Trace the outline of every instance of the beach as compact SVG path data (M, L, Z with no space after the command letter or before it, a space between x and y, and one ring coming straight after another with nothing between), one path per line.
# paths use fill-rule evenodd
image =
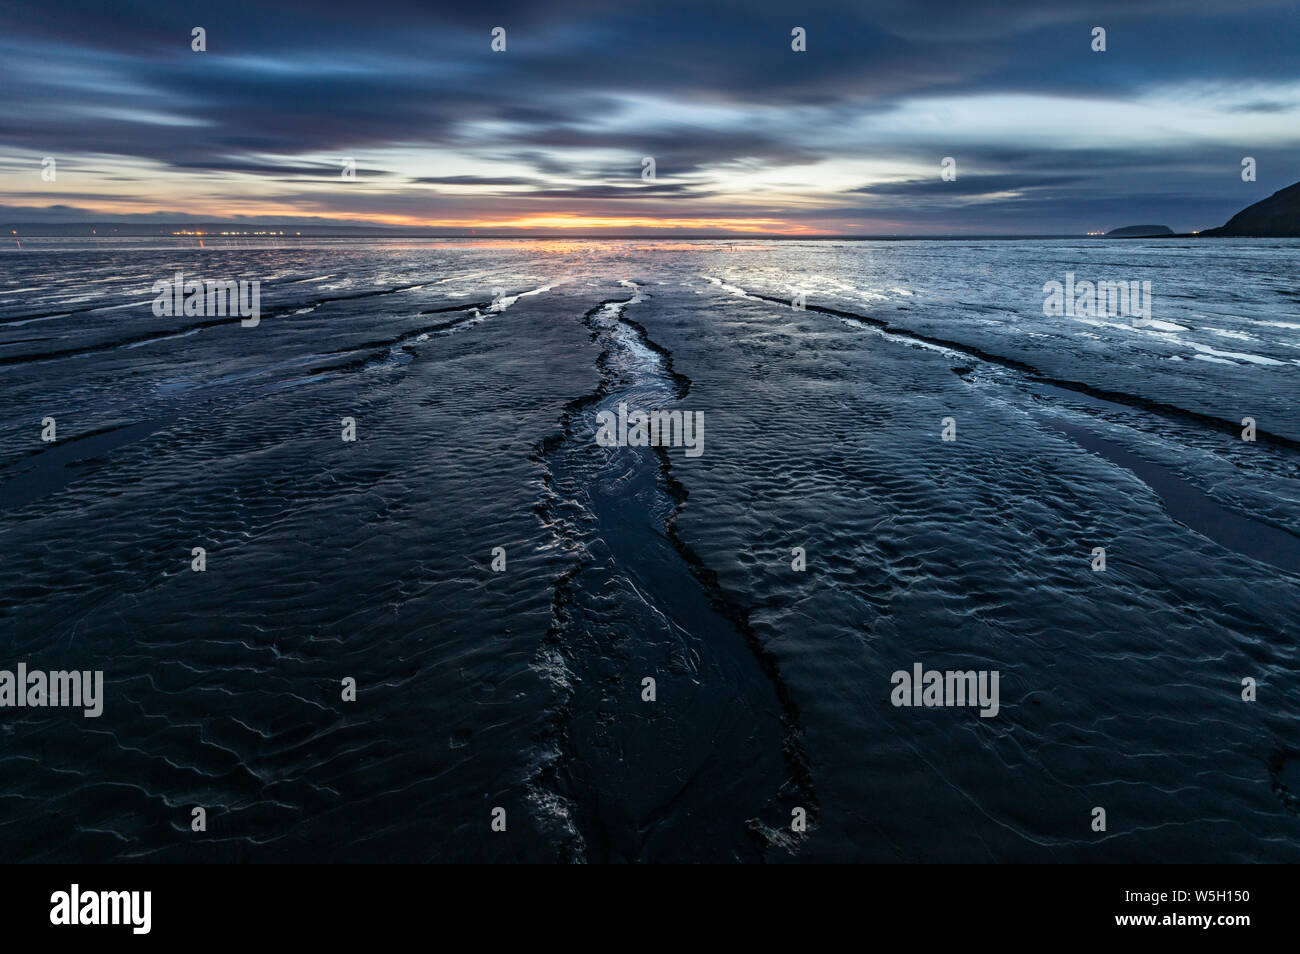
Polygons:
M0 621L8 670L103 672L102 714L41 706L6 709L0 728L0 838L11 861L710 861L1105 862L1300 861L1300 585L1299 240L587 241L357 240L25 239L0 255ZM259 320L154 308L154 285L179 273L198 280L259 283ZM1150 281L1149 317L1044 310L1045 284ZM893 673L996 672L997 705L891 702ZM655 440L636 440L636 412L655 422ZM191 831L192 807L206 808L207 830Z

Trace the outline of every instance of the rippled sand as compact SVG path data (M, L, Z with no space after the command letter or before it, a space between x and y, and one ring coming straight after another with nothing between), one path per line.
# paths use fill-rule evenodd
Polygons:
M54 708L0 711L0 843L11 860L508 860L1291 861L1300 858L1300 723L1295 685L1300 614L1300 427L1294 274L1300 242L1212 243L401 243L288 248L52 248L5 256L0 306L0 668L104 669L107 701L100 719ZM1041 285L1065 274L1155 281L1157 329L1043 318ZM261 279L263 318L255 329L228 318L155 318L149 286L180 268L192 277ZM620 405L705 412L704 453L596 445L595 415ZM891 673L925 667L1000 671L1001 709L893 707ZM1258 419L1259 441L1239 440L1242 416ZM208 831L190 831L191 807L207 808ZM1242 677L1258 680L1258 702L1241 701ZM58 442L40 442L44 417L58 420ZM189 569L194 546L207 548L206 572ZM356 419L357 441L341 441L341 418ZM506 833L488 827L496 806L507 809ZM1090 568L1093 547L1107 548L1106 572ZM357 679L357 701L340 699L343 678ZM956 420L957 441L939 439L944 417ZM1106 832L1089 827L1095 806L1107 810ZM805 548L807 570L791 569L791 548ZM506 571L491 570L493 547L505 548ZM790 831L800 807L810 829Z

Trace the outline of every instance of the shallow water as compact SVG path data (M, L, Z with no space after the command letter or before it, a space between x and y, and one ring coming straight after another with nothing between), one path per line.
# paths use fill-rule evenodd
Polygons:
M207 243L31 240L0 256L0 666L105 671L104 715L33 708L0 710L0 842L10 860L511 860L1292 861L1300 859L1300 702L1294 692L1300 612L1299 241L539 242ZM1043 285L1070 273L1087 280L1153 281L1153 322L1043 316ZM180 269L190 278L261 280L262 319L153 316L151 285ZM596 444L596 413L619 406L704 412L704 452ZM925 668L999 671L1001 709L894 707L891 673ZM207 808L207 832L190 831L192 807ZM490 830L492 808L506 808L507 832ZM1258 681L1258 701L1241 700L1244 677ZM793 810L807 811L808 832L791 832ZM43 418L57 421L57 441L41 442ZM1242 418L1256 419L1257 441L1241 440ZM1093 808L1106 808L1107 831L1091 830ZM196 546L207 549L207 570L189 569ZM356 420L357 441L341 440L342 418ZM341 700L343 678L357 680L356 702Z

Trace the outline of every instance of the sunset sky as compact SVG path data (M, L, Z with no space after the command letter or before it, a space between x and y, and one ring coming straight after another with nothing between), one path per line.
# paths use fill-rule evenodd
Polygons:
M86 2L0 4L0 220L14 223L223 221L400 225L452 230L544 229L833 234L1071 234L1148 222L1186 231L1219 225L1237 211L1300 178L1300 3L1007 2L996 16L967 3L735 3L487 2L450 9L414 2ZM1240 180L1244 156L1258 160L1258 182ZM1107 29L1107 52L1090 49L1095 25ZM807 52L791 51L792 28L807 30ZM939 178L944 156L957 159L957 181ZM207 52L191 51L191 29L205 28ZM506 51L491 50L491 30L506 29ZM57 179L42 181L42 158L56 159ZM656 179L642 180L642 157L655 158ZM346 158L357 161L354 182L340 176Z

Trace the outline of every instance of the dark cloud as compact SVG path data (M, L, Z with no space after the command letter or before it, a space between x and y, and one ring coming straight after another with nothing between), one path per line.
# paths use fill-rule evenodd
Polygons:
M648 197L669 196L689 196L693 198L703 198L715 194L707 191L697 190L683 184L656 183L628 186L594 186L565 189L541 189L530 192L530 197L547 198L605 199L643 201Z
M280 164L236 159L214 161L176 161L172 163L173 168L208 172L225 173L230 172L281 177L292 176L338 178L343 167L341 163L326 164L322 163L307 164L297 163ZM364 161L357 159L358 174L368 176L390 176L394 173L380 169L365 166Z
M612 4L588 0L431 4L417 0L314 0L103 3L99 0L53 0L42 5L0 0L0 147L75 163L87 157L139 160L207 182L235 173L289 186L278 201L348 215L579 209L585 213L674 200L670 214L727 214L711 176L720 170L798 168L824 160L885 159L916 166L908 181L865 186L845 193L847 216L884 202L922 222L946 209L952 217L1046 216L1053 201L1059 221L1125 201L1137 219L1153 217L1160 204L1134 205L1177 186L1217 208L1223 201L1209 184L1241 158L1156 146L1108 149L1101 129L1098 148L945 141L942 132L855 140L849 130L865 117L881 117L910 97L1037 93L1124 103L1178 82L1211 82L1228 89L1295 83L1298 71L1295 3L1242 0L1231 5L1170 0L1006 0L998 5L880 0L871 3L669 2ZM396 149L450 152L511 166L479 175L402 175L363 158ZM339 172L323 155L357 159L359 177L382 181L392 194L313 188ZM1260 178L1285 186L1297 172L1270 143L1252 143L1241 152L1265 157ZM1297 106L1265 90L1239 108L1242 114L1281 114ZM793 221L840 210L831 194L824 205L773 212ZM953 184L938 180L937 158L956 154L961 172ZM1107 29L1108 51L1097 55L1088 47L1093 26ZM489 50L491 28L507 28L507 53ZM789 50L793 26L807 29L808 53ZM658 181L639 183L643 156L656 159ZM208 52L191 52L190 29L206 28ZM407 186L473 187L476 197L461 196ZM1026 194L1015 201L971 202L1009 190ZM628 117L630 102L657 106ZM728 110L743 110L744 124L727 121Z
M926 178L878 184L847 190L851 193L881 196L934 196L953 195L972 196L1064 186L1085 181L1086 177L1079 175L1037 176L1018 174L986 174L982 175L960 175L953 181L944 181L935 175Z
M492 177L468 175L458 175L454 176L430 177L419 177L411 180L416 183L425 184L455 185L470 186L516 186L539 185L543 180L525 177Z

